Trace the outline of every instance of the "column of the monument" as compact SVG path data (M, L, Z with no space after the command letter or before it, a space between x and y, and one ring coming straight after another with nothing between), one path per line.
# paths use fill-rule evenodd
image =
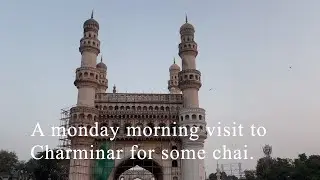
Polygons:
M198 54L197 48L197 44L194 39L194 35L195 31L194 27L190 23L189 24L186 17L186 22L180 27L181 42L179 45L179 55L182 60L182 71L179 72L179 88L181 89L183 96L183 108L180 109L179 116L179 125L187 128L190 136L192 135L191 128L197 128L199 137L198 139L194 139L183 137L181 138L182 140L183 149L196 151L196 155L200 149L201 151L204 146L204 140L206 139L206 135L205 131L206 127L205 114L205 110L199 107L199 103L198 92L201 86L201 75L200 71L196 70L196 57ZM183 180L205 180L204 159L200 159L198 156L196 159L182 159L182 176Z
M70 165L69 180L92 180L92 174L93 160L90 159L90 151L93 147L95 141L94 137L86 136L77 136L70 137L71 141L71 148L73 151L71 158ZM79 118L70 120L70 126L77 127L84 127L91 128L94 124L94 120L97 114L98 114L98 110L90 107L85 107L77 106L71 109L71 113L74 117L77 116ZM80 133L78 130L78 134Z
M205 180L204 158L203 160L202 157L195 157L195 159L184 159L182 162L182 175L183 180ZM183 149L192 151L198 152L204 152L203 149L203 139L200 141L195 142L191 142L191 141L186 139L183 143L184 144ZM205 154L202 155L205 156Z
M77 68L76 73L76 77L74 83L78 90L77 106L70 109L72 120L71 118L69 125L77 129L80 127L86 127L88 128L93 127L96 120L98 116L99 112L94 106L96 90L99 86L99 81L100 71L96 67L96 61L97 57L100 52L100 42L98 39L98 35L99 25L97 21L93 19L93 13L90 19L84 22L83 29L84 27L83 36L80 41L80 45L79 50L81 54L81 67ZM92 171L92 160L90 160L90 150L93 149L95 139L88 134L88 136L80 136L79 130L76 135L72 137L70 137L71 141L71 149L75 152L70 163L70 167L69 180L91 180L93 172ZM84 155L86 151L88 155L86 158Z
M163 162L163 170L162 168L163 175L163 179L161 180L172 180L172 168L168 168L171 167L172 163L170 162L172 161L166 160L164 161Z

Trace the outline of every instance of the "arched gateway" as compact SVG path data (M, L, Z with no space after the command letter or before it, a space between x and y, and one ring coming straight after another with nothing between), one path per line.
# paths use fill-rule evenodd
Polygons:
M199 107L198 92L201 86L201 73L196 68L197 44L194 39L194 27L187 21L180 27L181 42L179 45L179 55L182 60L182 69L174 62L169 69L168 89L170 93L166 94L136 93L119 93L114 85L112 93L106 93L108 88L107 67L102 61L97 64L97 57L100 53L100 42L98 38L99 24L93 17L84 22L84 26L83 36L80 41L81 65L76 71L76 77L74 83L78 90L77 106L70 108L70 118L67 118L66 124L70 127L85 127L89 128L94 126L97 122L99 127L106 127L109 131L111 127L120 127L116 137L111 142L109 138L113 138L110 130L108 136L92 136L84 137L79 135L68 138L71 149L92 150L98 150L104 143L108 143L108 148L114 150L121 150L120 154L121 158L113 161L104 162L103 160L77 159L70 160L69 180L126 180L125 172L133 172L132 168L139 166L140 168L139 172L147 172L149 178L152 173L152 179L159 180L205 180L204 164L204 160L200 159L185 160L183 159L162 158L162 151L166 150L170 151L174 149L178 150L185 149L197 151L203 149L206 132L205 110ZM139 127L143 128L148 127L167 127L167 129L161 131L171 132L177 126L186 128L191 131L189 127L199 127L198 133L199 138L196 140L174 136L151 136L143 135L139 137L126 136L128 132L126 127ZM131 149L134 145L138 145L136 150L142 149L146 151L153 150L152 159L131 159L132 155ZM148 130L144 133L156 133ZM137 178L144 179L141 174Z
M114 169L114 171L110 178L111 179L117 180L122 178L123 176L125 180L129 179L132 180L136 178L152 180L152 178L159 180L163 180L166 175L163 173L162 166L163 165L159 164L153 160L143 160L137 159L133 160L131 159L127 159L119 163ZM141 169L139 169L133 168L137 166L141 167Z

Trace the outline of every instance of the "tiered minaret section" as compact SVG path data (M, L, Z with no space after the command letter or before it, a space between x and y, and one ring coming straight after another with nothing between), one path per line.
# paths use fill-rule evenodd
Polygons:
M77 68L76 73L76 78L74 83L78 90L78 95L77 106L70 109L71 115L70 126L78 127L82 127L84 126L89 128L94 125L94 123L97 118L99 112L94 106L95 94L97 89L101 87L100 79L101 71L96 68L96 61L97 57L100 52L100 42L98 39L98 35L99 25L97 21L93 19L93 13L90 18L85 22L83 26L84 30L83 37L80 41L80 45L79 50L82 56L81 61L81 67ZM70 165L69 180L88 180L92 179L91 171L92 169L92 160L81 159L77 159L71 158ZM93 148L92 146L94 143L94 138L89 136L88 137L82 136L75 136L71 138L71 149L84 150L88 151ZM106 89L105 86L102 88Z
M175 57L174 59L174 63L170 66L169 70L170 76L170 80L168 80L168 89L171 94L179 94L181 93L181 89L180 91L178 84L179 78L178 80L178 75L180 71L180 67L176 64Z
M100 74L99 77L99 84L97 89L97 93L105 93L108 87L107 71L107 67L103 62L102 55L101 57L101 61L97 64L96 68L97 68Z
M194 35L195 31L194 27L189 23L186 16L186 22L180 27L181 42L179 45L179 55L182 60L182 71L179 72L179 87L182 91L184 103L182 108L179 113L179 126L192 127L194 126L199 127L198 136L199 134L199 139L195 141L191 140L188 138L182 138L183 149L193 150L198 151L204 149L204 142L207 137L205 131L206 127L205 114L205 110L199 107L199 103L198 92L201 86L201 73L196 68L196 56L198 55L197 44L194 39ZM204 159L192 159L190 160L182 160L182 170L183 180L205 180Z

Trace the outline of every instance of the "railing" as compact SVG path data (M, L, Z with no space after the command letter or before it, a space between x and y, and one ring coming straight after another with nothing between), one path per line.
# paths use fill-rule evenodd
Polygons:
M102 101L105 102L111 102L118 103L122 102L126 103L128 102L141 103L181 103L183 102L182 94L147 94L141 93L143 94L135 93L97 93L96 96L96 102Z

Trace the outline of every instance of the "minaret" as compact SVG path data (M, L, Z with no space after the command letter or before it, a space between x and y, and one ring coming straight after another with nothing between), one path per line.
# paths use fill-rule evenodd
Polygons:
M169 90L171 94L180 94L181 92L181 91L178 86L178 74L180 71L180 67L176 64L175 59L174 57L174 61L173 63L170 67L169 70L170 76L170 80L168 80L168 90Z
M98 70L100 74L99 77L99 84L97 89L97 93L105 93L108 87L107 71L107 67L104 62L103 64L103 59L101 55L101 60L96 66L96 67Z
M194 27L188 21L186 16L186 22L180 27L181 42L179 45L179 55L182 60L182 71L179 72L179 88L181 89L183 96L183 108L180 109L179 116L180 114L179 123L180 126L191 127L198 127L198 132L199 138L194 141L182 136L182 145L184 149L199 151L204 149L204 142L207 137L206 132L205 110L199 107L198 92L201 86L201 73L196 68L196 56L198 55L197 44L194 39L194 35L195 31ZM204 163L203 159L194 159L189 160L182 160L182 180L201 180L205 178Z
M96 90L99 86L99 77L100 73L96 67L96 61L97 57L100 52L100 42L98 39L98 35L99 25L97 21L93 19L93 12L91 18L84 22L83 26L84 30L83 36L80 41L80 45L79 50L82 56L81 59L81 67L77 68L76 73L76 78L74 84L78 90L78 98L76 107L71 108L70 112L72 117L69 125L75 127L89 127L94 125L94 121L97 117L99 112L94 106L95 96ZM71 158L70 165L69 180L88 180L92 179L91 172L92 160L80 159L75 159ZM70 138L71 140L71 149L78 150L86 150L89 152L92 148L93 150L94 138L89 136L88 137L82 136L75 136Z

